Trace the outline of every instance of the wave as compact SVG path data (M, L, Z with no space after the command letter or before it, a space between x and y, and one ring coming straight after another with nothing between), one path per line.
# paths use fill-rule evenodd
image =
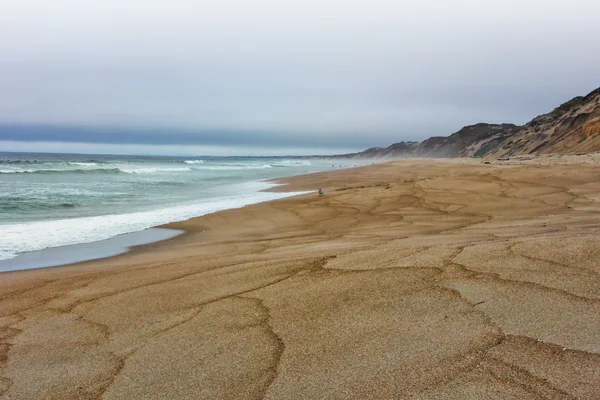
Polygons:
M67 173L74 174L97 173L153 174L170 173L177 173L206 170L211 171L233 171L254 170L274 168L303 167L311 166L311 162L307 160L283 160L260 164L240 162L236 163L213 163L198 159L182 161L186 165L181 167L174 165L167 166L159 165L146 165L138 163L112 163L90 159L89 160L75 161L45 162L36 160L16 161L0 161L0 174L50 174Z
M96 168L94 169L0 169L0 174L48 174L71 173L78 173L82 174L89 173L117 173L121 172L119 168Z
M237 188L245 193L232 196L213 198L207 201L127 214L118 214L47 221L41 221L8 225L4 225L0 231L0 259L14 258L20 253L80 243L88 243L106 239L123 234L142 230L170 222L180 221L199 216L227 209L238 208L255 203L307 193L308 192L292 192L280 193L259 191L276 185L263 182L256 182Z
M17 198L7 199L3 198L0 204L0 211L5 212L28 212L35 211L69 209L77 208L81 206L79 203L73 202L63 202L51 203L44 201L39 201L23 198L21 200L17 200Z
M264 169L273 168L272 165L268 164L253 165L247 164L239 164L237 165L231 165L215 166L211 166L203 168L201 169L206 170L213 170L228 171L241 170L260 169Z
M69 165L90 166L94 166L100 164L104 164L104 162L96 160L90 159L91 160L79 161L59 161L37 160L0 160L0 165L45 165L49 166L58 165Z
M0 174L18 174L22 173L33 174L45 174L68 173L75 174L98 173L152 174L189 172L196 170L221 171L231 171L254 170L274 168L304 167L311 166L310 161L304 160L281 160L283 161L262 164L242 163L228 163L220 164L205 163L204 160L187 160L182 162L188 165L179 167L175 166L149 166L118 164L100 164L91 161L81 162L55 163L24 165L10 165L0 169Z
M295 167L306 166L310 166L312 165L310 161L306 160L285 160L278 162L270 164L274 167Z
M130 168L119 167L118 169L123 173L132 174L151 174L165 172L188 172L193 170L188 167L163 168L160 167Z
M98 164L94 162L69 162L68 165L81 166L87 167L90 166L97 166Z
M56 174L63 173L80 174L103 173L111 174L112 173L139 174L150 174L176 172L188 172L193 170L187 167L175 168L145 167L140 168L138 167L107 167L105 168L82 168L60 169L0 169L0 174Z

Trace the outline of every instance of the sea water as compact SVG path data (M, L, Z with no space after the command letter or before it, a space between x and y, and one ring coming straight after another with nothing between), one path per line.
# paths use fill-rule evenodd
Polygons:
M58 247L99 241L171 222L180 221L218 211L299 194L298 192L276 193L261 191L274 186L268 179L352 166L355 162L335 160L335 167L330 160L286 158L214 157L165 157L0 153L0 260L11 259L23 253Z

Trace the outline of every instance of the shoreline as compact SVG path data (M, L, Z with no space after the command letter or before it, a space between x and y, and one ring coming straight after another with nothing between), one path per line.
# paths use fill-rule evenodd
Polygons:
M195 216L179 221L174 221L149 227L141 230L128 232L100 240L58 246L20 253L15 257L8 259L0 259L0 273L66 266L74 265L92 261L115 257L129 253L135 248L152 245L161 242L167 241L187 233L186 230L167 228L171 225L181 223L213 213L244 207L248 205L277 200L283 198L306 194L302 191L295 194L290 194L283 197L244 204L240 207L227 208ZM298 191L280 190L276 189L286 184L274 183L286 177L258 181L273 185L257 192L288 193L294 193Z
M142 230L119 235L103 240L85 243L53 247L40 250L22 253L11 259L0 260L0 273L65 266L113 257L130 252L132 248L164 241L177 237L185 232L182 231L153 227Z
M53 269L73 269L84 268L88 265L104 261L117 261L121 258L126 258L159 250L164 250L180 241L186 241L189 236L196 237L208 231L207 227L198 228L194 226L194 221L209 215L240 209L257 204L273 202L307 195L312 193L301 193L292 196L252 203L240 207L216 211L182 220L149 227L140 231L136 231L119 235L106 239L92 242L61 246L23 253L12 259L0 260L0 276ZM261 182L275 185L258 192L277 192L281 193L309 191L316 183L314 179L319 179L326 184L332 184L327 175L333 172L335 176L339 172L355 169L370 168L374 166L400 162L421 162L434 161L456 165L480 165L486 161L470 158L403 158L405 159L385 160L376 163L361 165L355 165L331 170L312 172L284 177L266 179ZM78 260L71 262L21 269L1 270L3 262L9 263L22 255L35 254L41 254L51 251L82 246L101 244L108 241L114 241L114 245L107 252L114 251L114 254ZM521 165L539 165L540 161L544 163L568 163L572 165L574 157L576 163L600 163L600 153L595 153L570 155L556 154L514 157L510 163L505 160L497 160L494 164L498 166ZM162 239L146 241L128 246L119 240L125 236L142 234L155 230L165 230L179 233ZM361 187L345 186L341 190L356 189ZM376 181L376 185L382 185L384 180ZM340 191L339 184L332 188ZM588 157L594 157L591 161ZM351 184L351 178L347 183Z
M126 254L72 265L4 273L0 282L0 374L0 394L12 398L37 398L54 395L70 398L198 398L201 386L203 398L316 398L341 393L354 398L490 398L522 398L560 396L591 398L600 391L598 374L600 363L600 284L598 280L600 260L600 163L570 159L484 164L482 160L404 160L278 179L288 191L323 187L324 197L313 193L249 205L161 226L186 232L165 241L136 247Z
M313 160L271 159L264 161L254 158L224 158L212 157L205 162L159 157L160 161L137 156L125 157L72 155L68 157L57 155L38 156L26 153L19 153L2 161L7 169L0 180L8 185L3 206L5 211L0 228L0 259L11 259L20 254L85 242L100 241L120 235L138 231L175 221L181 221L208 213L281 197L287 194L263 191L273 185L264 182L274 178L328 169L332 166L325 161ZM345 167L350 163L341 162ZM194 162L198 165L187 165Z
M203 227L199 229L192 226L193 221L209 215L247 207L252 205L271 202L308 195L312 193L300 193L292 196L252 203L236 208L221 210L179 221L153 226L142 230L115 236L108 239L87 243L81 243L44 249L31 252L21 253L16 257L33 253L41 254L58 249L71 248L92 245L115 240L111 250L124 250L110 255L83 259L68 263L57 264L21 269L1 270L3 261L10 265L14 259L0 260L0 277L5 277L10 274L20 274L27 275L45 271L55 270L59 273L63 270L78 270L82 267L81 273L85 273L86 266L95 266L96 263L105 261L118 262L121 258L126 259L132 256L149 253L158 250L162 250L166 247L175 244L179 241L186 241L189 236L196 237L206 232L209 228ZM304 174L275 178L265 179L264 182L275 185L258 192L277 192L281 193L310 191L310 187L315 186L310 183L315 175L327 175L331 172L337 172L360 168L368 168L374 165L389 163L396 160L390 160L378 163L363 165L355 165L331 170L312 172ZM164 239L154 240L130 246L120 243L120 238L129 235L136 235L148 231L162 229L180 233ZM317 189L313 189L315 193Z

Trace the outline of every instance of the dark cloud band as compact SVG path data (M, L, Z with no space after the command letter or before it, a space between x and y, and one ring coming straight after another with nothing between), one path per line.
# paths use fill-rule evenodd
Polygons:
M251 131L203 130L119 128L80 127L64 126L2 124L0 128L0 141L72 142L80 143L121 144L167 145L206 145L229 146L260 146L268 148L279 147L317 147L324 148L355 147L359 148L372 146L373 142L381 140L383 145L390 140L388 135L331 135L312 133L269 132Z

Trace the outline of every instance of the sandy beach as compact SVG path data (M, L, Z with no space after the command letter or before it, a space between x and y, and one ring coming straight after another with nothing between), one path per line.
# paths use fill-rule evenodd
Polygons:
M136 248L121 256L73 265L0 274L0 399L600 399L600 155L530 157L505 161L411 159L287 178L275 190L325 190L324 197L315 193L229 210L166 226L187 232L173 239Z

